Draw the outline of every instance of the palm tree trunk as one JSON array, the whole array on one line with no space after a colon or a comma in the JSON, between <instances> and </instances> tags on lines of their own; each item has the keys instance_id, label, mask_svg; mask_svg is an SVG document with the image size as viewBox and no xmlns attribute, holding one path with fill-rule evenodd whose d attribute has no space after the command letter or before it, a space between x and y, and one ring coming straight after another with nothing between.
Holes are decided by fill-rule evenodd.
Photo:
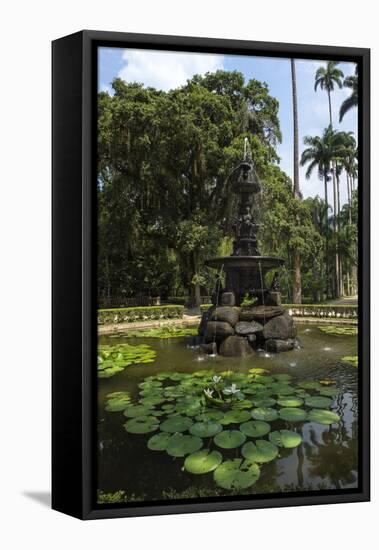
<instances>
[{"instance_id":1,"label":"palm tree trunk","mask_svg":"<svg viewBox=\"0 0 379 550\"><path fill-rule=\"evenodd\" d=\"M333 226L335 245L335 262L334 285L334 292L336 298L340 296L339 286L340 288L339 265L339 258L337 240L338 240L337 229L337 191L335 163L332 161L333 167L332 171L333 185Z\"/></svg>"},{"instance_id":2,"label":"palm tree trunk","mask_svg":"<svg viewBox=\"0 0 379 550\"><path fill-rule=\"evenodd\" d=\"M350 187L349 176L348 172L346 170L346 177L347 191L348 197L349 215L349 224L350 226L352 222L351 211L352 206L351 197Z\"/></svg>"},{"instance_id":3,"label":"palm tree trunk","mask_svg":"<svg viewBox=\"0 0 379 550\"><path fill-rule=\"evenodd\" d=\"M343 266L342 263L342 259L340 249L340 181L338 172L336 172L337 192L337 247L339 266L339 295L342 296L344 295Z\"/></svg>"},{"instance_id":4,"label":"palm tree trunk","mask_svg":"<svg viewBox=\"0 0 379 550\"><path fill-rule=\"evenodd\" d=\"M324 185L325 207L325 256L326 278L326 294L328 299L330 296L330 289L329 266L329 239L328 216L328 189L327 184L328 180L327 171L324 174Z\"/></svg>"},{"instance_id":5,"label":"palm tree trunk","mask_svg":"<svg viewBox=\"0 0 379 550\"><path fill-rule=\"evenodd\" d=\"M293 189L294 197L300 200L299 171L299 153L298 120L297 99L296 76L295 60L291 58L292 95L293 103L293 115L294 137L294 155L293 159L294 163L293 168ZM294 260L294 270L293 293L293 304L301 304L301 257L297 246L295 247L293 256Z\"/></svg>"},{"instance_id":6,"label":"palm tree trunk","mask_svg":"<svg viewBox=\"0 0 379 550\"><path fill-rule=\"evenodd\" d=\"M329 110L330 122L330 126L333 127L332 115L331 98L330 90L328 90L328 96Z\"/></svg>"}]
</instances>

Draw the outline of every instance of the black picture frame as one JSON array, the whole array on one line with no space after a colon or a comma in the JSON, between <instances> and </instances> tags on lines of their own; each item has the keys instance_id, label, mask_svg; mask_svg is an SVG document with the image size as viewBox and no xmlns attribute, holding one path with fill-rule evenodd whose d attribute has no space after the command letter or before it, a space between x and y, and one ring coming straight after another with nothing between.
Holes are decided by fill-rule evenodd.
<instances>
[{"instance_id":1,"label":"black picture frame","mask_svg":"<svg viewBox=\"0 0 379 550\"><path fill-rule=\"evenodd\" d=\"M370 497L370 206L370 50L361 48L276 43L188 37L151 35L85 30L54 41L52 45L52 71L53 121L52 125L53 235L52 347L52 508L81 519L89 519L181 513L368 501ZM351 61L358 64L360 102L358 113L359 155L359 363L359 488L353 490L308 492L304 493L206 499L101 506L95 504L96 444L96 371L93 367L96 360L97 328L96 305L96 209L96 130L97 46L111 46L182 51Z\"/></svg>"}]
</instances>

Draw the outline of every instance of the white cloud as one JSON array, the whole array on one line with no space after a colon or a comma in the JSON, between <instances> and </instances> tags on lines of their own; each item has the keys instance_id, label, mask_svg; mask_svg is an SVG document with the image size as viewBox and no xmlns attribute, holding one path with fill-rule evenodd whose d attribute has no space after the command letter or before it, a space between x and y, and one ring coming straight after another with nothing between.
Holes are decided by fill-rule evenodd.
<instances>
[{"instance_id":1,"label":"white cloud","mask_svg":"<svg viewBox=\"0 0 379 550\"><path fill-rule=\"evenodd\" d=\"M223 56L219 55L192 53L171 52L163 51L134 50L128 49L123 52L122 58L125 62L125 66L120 69L118 76L128 82L137 82L163 90L169 90L183 85L195 74L203 74L209 71L214 71L223 67Z\"/></svg>"}]
</instances>

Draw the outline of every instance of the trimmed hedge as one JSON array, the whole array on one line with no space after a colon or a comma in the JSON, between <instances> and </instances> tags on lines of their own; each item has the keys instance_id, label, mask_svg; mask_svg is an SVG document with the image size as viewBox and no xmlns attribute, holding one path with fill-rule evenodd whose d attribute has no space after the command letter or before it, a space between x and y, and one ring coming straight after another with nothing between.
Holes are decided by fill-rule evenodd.
<instances>
[{"instance_id":1,"label":"trimmed hedge","mask_svg":"<svg viewBox=\"0 0 379 550\"><path fill-rule=\"evenodd\" d=\"M285 304L284 307L289 311L290 315L297 317L341 318L353 319L357 319L358 315L358 306L354 305L349 305L311 304L307 305Z\"/></svg>"},{"instance_id":2,"label":"trimmed hedge","mask_svg":"<svg viewBox=\"0 0 379 550\"><path fill-rule=\"evenodd\" d=\"M183 318L184 306L180 305L164 305L160 306L132 307L123 308L105 309L98 309L98 325L125 323L129 323L137 321L142 321L168 319Z\"/></svg>"},{"instance_id":3,"label":"trimmed hedge","mask_svg":"<svg viewBox=\"0 0 379 550\"><path fill-rule=\"evenodd\" d=\"M289 311L290 315L297 317L308 317L331 318L335 318L358 319L358 306L352 305L308 304L302 305L296 304L283 304L283 307ZM212 304L204 304L200 306L201 313L210 308Z\"/></svg>"}]
</instances>

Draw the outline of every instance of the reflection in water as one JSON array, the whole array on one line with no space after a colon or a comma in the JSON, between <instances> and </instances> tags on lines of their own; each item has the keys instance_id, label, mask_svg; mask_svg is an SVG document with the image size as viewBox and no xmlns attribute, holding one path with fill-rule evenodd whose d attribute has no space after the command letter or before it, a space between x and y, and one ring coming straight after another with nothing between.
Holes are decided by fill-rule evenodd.
<instances>
[{"instance_id":1,"label":"reflection in water","mask_svg":"<svg viewBox=\"0 0 379 550\"><path fill-rule=\"evenodd\" d=\"M132 499L141 497L145 499L174 498L180 494L194 496L193 490L203 495L207 491L211 495L215 488L211 474L194 476L182 471L183 459L174 459L163 452L152 452L146 448L146 436L129 434L123 428L124 418L121 413L109 413L104 410L105 397L110 392L127 390L133 395L137 394L139 384L144 377L164 371L193 372L200 369L213 369L217 372L232 370L246 372L253 367L262 367L276 373L290 373L294 380L313 380L332 379L340 391L339 395L333 399L332 409L340 415L342 422L328 426L308 422L299 424L295 427L281 420L272 421L272 430L294 429L302 435L303 444L294 449L281 449L278 459L261 467L261 477L250 490L238 492L258 494L293 490L328 489L344 489L356 487L358 478L357 465L357 375L358 369L340 361L343 356L357 354L357 341L355 336L336 336L324 333L315 327L309 329L304 325L299 327L303 348L280 354L258 353L243 359L205 356L199 359L198 351L185 346L185 339L117 338L117 343L147 343L157 351L156 361L151 364L129 367L114 377L99 380L98 411L99 458L98 463L98 487L107 494L122 490ZM222 451L224 460L238 457L239 450ZM100 337L100 343L116 343L109 337Z\"/></svg>"}]
</instances>

